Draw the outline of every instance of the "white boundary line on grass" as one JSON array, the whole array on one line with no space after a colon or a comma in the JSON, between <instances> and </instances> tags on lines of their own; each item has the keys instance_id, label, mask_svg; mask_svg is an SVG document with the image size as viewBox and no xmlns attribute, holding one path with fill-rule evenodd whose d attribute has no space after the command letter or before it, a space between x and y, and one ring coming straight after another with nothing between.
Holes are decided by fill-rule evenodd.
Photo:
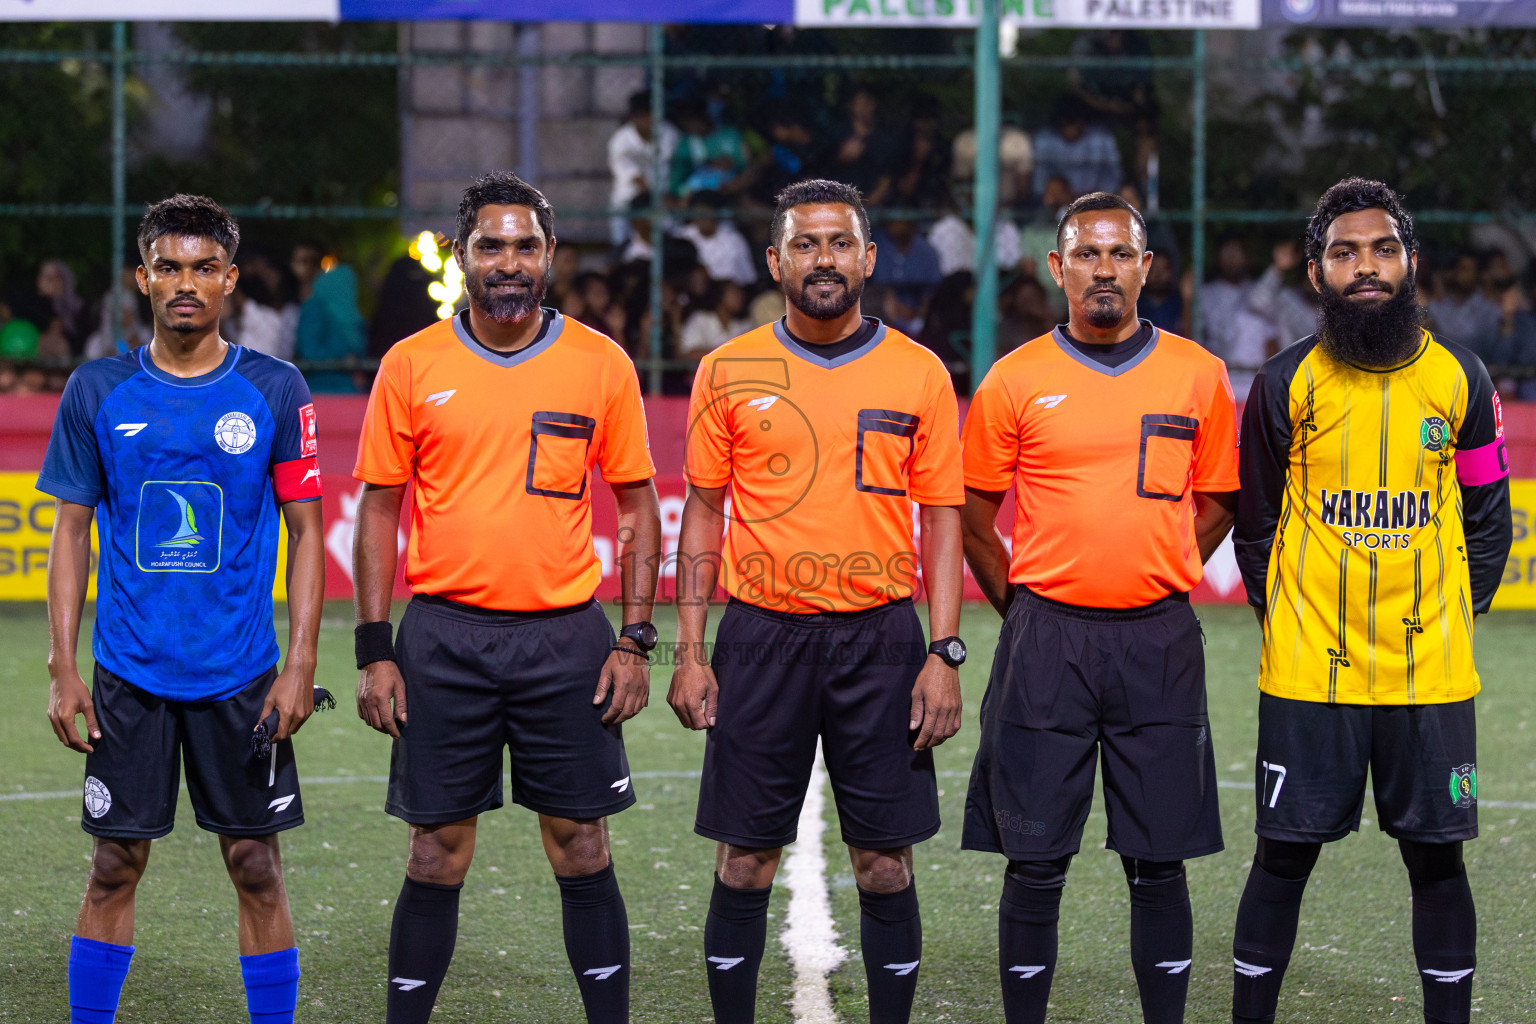
<instances>
[{"instance_id":1,"label":"white boundary line on grass","mask_svg":"<svg viewBox=\"0 0 1536 1024\"><path fill-rule=\"evenodd\" d=\"M77 798L81 796L81 789L56 791L20 792L0 793L0 803ZM300 778L301 785L337 785L359 783L383 784L388 782L387 776L319 776ZM659 779L699 779L699 770L633 772L631 777L639 781ZM1491 800L1478 800L1478 806L1491 808L1536 811L1536 802ZM1218 780L1218 788L1253 791L1255 783L1236 780ZM969 772L941 771L935 774L942 779L969 779ZM826 779L819 759L815 770L822 772L821 779ZM825 801L817 789L817 801ZM180 788L187 789L184 781ZM807 807L811 801L808 793ZM805 831L802 823L801 834Z\"/></svg>"},{"instance_id":2,"label":"white boundary line on grass","mask_svg":"<svg viewBox=\"0 0 1536 1024\"><path fill-rule=\"evenodd\" d=\"M824 789L827 779L819 743L797 829L797 841L789 847L781 875L790 892L790 901L780 941L790 956L794 973L792 1008L795 1024L836 1024L838 1019L832 1007L828 975L849 955L836 941L838 937L831 914L823 840L826 827Z\"/></svg>"}]
</instances>

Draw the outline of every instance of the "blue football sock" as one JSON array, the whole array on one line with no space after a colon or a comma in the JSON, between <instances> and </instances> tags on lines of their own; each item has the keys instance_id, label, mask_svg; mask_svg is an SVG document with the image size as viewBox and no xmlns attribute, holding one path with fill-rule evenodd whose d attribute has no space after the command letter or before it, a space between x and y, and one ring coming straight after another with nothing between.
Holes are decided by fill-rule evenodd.
<instances>
[{"instance_id":1,"label":"blue football sock","mask_svg":"<svg viewBox=\"0 0 1536 1024\"><path fill-rule=\"evenodd\" d=\"M270 953L240 957L242 974L251 1024L293 1024L297 1001L298 984L300 976L297 947Z\"/></svg>"},{"instance_id":2,"label":"blue football sock","mask_svg":"<svg viewBox=\"0 0 1536 1024\"><path fill-rule=\"evenodd\" d=\"M72 1024L113 1024L121 992L135 947L112 944L74 936L71 943L68 967L68 985Z\"/></svg>"}]
</instances>

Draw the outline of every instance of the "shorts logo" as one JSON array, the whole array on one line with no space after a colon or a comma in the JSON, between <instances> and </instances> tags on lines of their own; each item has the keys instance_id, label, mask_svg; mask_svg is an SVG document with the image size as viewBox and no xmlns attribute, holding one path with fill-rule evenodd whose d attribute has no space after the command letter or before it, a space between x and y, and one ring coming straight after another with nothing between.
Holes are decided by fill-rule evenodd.
<instances>
[{"instance_id":1,"label":"shorts logo","mask_svg":"<svg viewBox=\"0 0 1536 1024\"><path fill-rule=\"evenodd\" d=\"M221 448L228 453L238 455L249 451L255 444L257 437L254 421L243 412L234 411L224 414L217 422L214 433L215 439Z\"/></svg>"},{"instance_id":2,"label":"shorts logo","mask_svg":"<svg viewBox=\"0 0 1536 1024\"><path fill-rule=\"evenodd\" d=\"M623 793L628 790L630 782L630 776L625 776L610 785L610 789L612 789L619 793Z\"/></svg>"},{"instance_id":3,"label":"shorts logo","mask_svg":"<svg viewBox=\"0 0 1536 1024\"><path fill-rule=\"evenodd\" d=\"M1420 441L1424 450L1432 452L1442 452L1448 449L1450 444L1450 431L1446 420L1437 416L1424 417L1421 423Z\"/></svg>"},{"instance_id":4,"label":"shorts logo","mask_svg":"<svg viewBox=\"0 0 1536 1024\"><path fill-rule=\"evenodd\" d=\"M994 811L994 819L999 829L1011 831L1021 835L1034 836L1043 836L1046 832L1046 823L1042 821L1036 821L1025 819L1018 815L1006 810L1000 809Z\"/></svg>"},{"instance_id":5,"label":"shorts logo","mask_svg":"<svg viewBox=\"0 0 1536 1024\"><path fill-rule=\"evenodd\" d=\"M1451 770L1448 788L1453 804L1456 808L1470 808L1475 805L1477 793L1477 776L1475 764L1465 764Z\"/></svg>"},{"instance_id":6,"label":"shorts logo","mask_svg":"<svg viewBox=\"0 0 1536 1024\"><path fill-rule=\"evenodd\" d=\"M85 783L84 796L84 807L93 819L99 819L110 810L112 803L111 795L107 786L94 776L88 776Z\"/></svg>"},{"instance_id":7,"label":"shorts logo","mask_svg":"<svg viewBox=\"0 0 1536 1024\"><path fill-rule=\"evenodd\" d=\"M274 799L270 802L268 808L270 810L274 810L279 813L286 810L292 803L295 798L296 794L291 794Z\"/></svg>"}]
</instances>

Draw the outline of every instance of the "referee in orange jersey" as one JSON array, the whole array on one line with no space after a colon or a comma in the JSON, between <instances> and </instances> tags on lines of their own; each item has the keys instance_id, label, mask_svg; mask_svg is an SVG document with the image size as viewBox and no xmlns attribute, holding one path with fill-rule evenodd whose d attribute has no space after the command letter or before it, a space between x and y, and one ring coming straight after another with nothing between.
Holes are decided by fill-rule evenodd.
<instances>
[{"instance_id":1,"label":"referee in orange jersey","mask_svg":"<svg viewBox=\"0 0 1536 1024\"><path fill-rule=\"evenodd\" d=\"M502 806L503 750L511 748L512 800L538 813L543 843L561 892L566 948L589 1022L629 1021L628 920L610 860L606 816L635 802L620 727L648 698L648 653L656 642L650 618L660 537L659 511L636 372L614 341L541 305L555 250L552 210L542 194L507 172L477 178L460 201L454 257L464 270L469 309L396 344L383 358L367 410L355 473L363 482L354 552L360 716L394 739L386 810L410 824L410 856L390 935L387 1024L425 1024L450 963L458 926L459 892L473 857L478 814ZM599 466L617 501L624 624L617 638L593 595L601 574L591 531L591 468ZM414 595L392 643L389 616L401 509L407 483L415 485L406 575Z\"/></svg>"},{"instance_id":2,"label":"referee in orange jersey","mask_svg":"<svg viewBox=\"0 0 1536 1024\"><path fill-rule=\"evenodd\" d=\"M981 736L967 803L962 847L1002 853L1009 859L999 909L1000 973L1007 1024L1043 1022L1057 955L1060 895L1092 802L1096 759L1103 760L1109 848L1119 852L1130 889L1132 961L1147 1023L1182 1022L1192 959L1192 918L1183 860L1222 850L1213 750L1208 730L1201 629L1187 598L1232 523L1238 485L1234 401L1223 364L1189 340L1164 333L1136 316L1136 302L1152 258L1141 214L1119 197L1092 192L1065 209L1049 267L1069 302L1069 323L1012 351L990 370L973 399L963 433L967 500L963 515L965 556L983 592L1005 618L981 712ZM994 522L1009 485L1016 486L1016 517L1011 556Z\"/></svg>"}]
</instances>

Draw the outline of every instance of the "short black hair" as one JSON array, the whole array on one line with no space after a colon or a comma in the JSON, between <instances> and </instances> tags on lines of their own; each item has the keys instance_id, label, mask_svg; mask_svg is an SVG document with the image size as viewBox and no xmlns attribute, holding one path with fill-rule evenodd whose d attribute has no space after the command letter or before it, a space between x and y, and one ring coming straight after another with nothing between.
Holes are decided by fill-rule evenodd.
<instances>
[{"instance_id":1,"label":"short black hair","mask_svg":"<svg viewBox=\"0 0 1536 1024\"><path fill-rule=\"evenodd\" d=\"M137 233L137 242L141 259L148 265L151 247L158 239L167 235L210 239L224 249L227 259L233 263L240 237L238 223L230 213L206 196L177 194L147 206Z\"/></svg>"},{"instance_id":2,"label":"short black hair","mask_svg":"<svg viewBox=\"0 0 1536 1024\"><path fill-rule=\"evenodd\" d=\"M835 204L848 205L854 209L863 241L867 243L871 237L871 230L861 191L855 186L826 179L808 179L788 185L776 195L776 205L770 231L770 245L777 250L784 242L785 216L792 208L804 205Z\"/></svg>"},{"instance_id":3,"label":"short black hair","mask_svg":"<svg viewBox=\"0 0 1536 1024\"><path fill-rule=\"evenodd\" d=\"M1383 182L1357 177L1342 179L1323 193L1307 225L1305 240L1305 254L1308 261L1318 261L1322 256L1329 227L1341 215L1368 209L1382 209L1397 223L1398 233L1406 251L1416 254L1418 246L1413 219L1404 206L1401 197Z\"/></svg>"},{"instance_id":4,"label":"short black hair","mask_svg":"<svg viewBox=\"0 0 1536 1024\"><path fill-rule=\"evenodd\" d=\"M476 178L464 192L457 212L456 241L461 248L467 248L468 240L476 225L479 211L488 205L508 205L525 206L532 210L547 242L553 239L554 212L551 206L543 194L510 171L490 171Z\"/></svg>"},{"instance_id":5,"label":"short black hair","mask_svg":"<svg viewBox=\"0 0 1536 1024\"><path fill-rule=\"evenodd\" d=\"M631 94L628 99L627 109L629 117L640 116L650 116L652 112L652 94L650 90L646 89Z\"/></svg>"},{"instance_id":6,"label":"short black hair","mask_svg":"<svg viewBox=\"0 0 1536 1024\"><path fill-rule=\"evenodd\" d=\"M1105 192L1092 192L1080 196L1065 207L1058 221L1056 235L1057 251L1061 249L1064 227L1071 218L1077 215L1090 212L1116 209L1128 212L1141 229L1143 250L1145 250L1147 238L1147 227L1143 215L1131 204L1120 196Z\"/></svg>"}]
</instances>

